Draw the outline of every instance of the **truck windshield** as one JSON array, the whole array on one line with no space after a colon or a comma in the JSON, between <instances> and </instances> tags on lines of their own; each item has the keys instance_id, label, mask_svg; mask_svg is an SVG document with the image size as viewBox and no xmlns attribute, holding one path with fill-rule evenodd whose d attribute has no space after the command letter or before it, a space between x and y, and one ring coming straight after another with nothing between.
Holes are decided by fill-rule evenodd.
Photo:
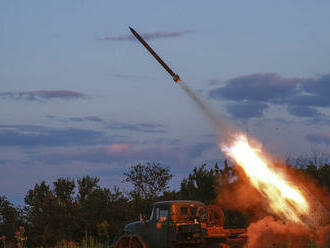
<instances>
[{"instance_id":1,"label":"truck windshield","mask_svg":"<svg viewBox=\"0 0 330 248\"><path fill-rule=\"evenodd\" d=\"M173 220L180 221L194 221L194 219L198 219L198 220L204 217L204 214L206 210L204 207L200 206L173 206L172 209L172 216Z\"/></svg>"},{"instance_id":2,"label":"truck windshield","mask_svg":"<svg viewBox=\"0 0 330 248\"><path fill-rule=\"evenodd\" d=\"M151 216L150 216L149 220L157 221L162 220L160 221L164 221L168 220L169 216L169 212L168 209L164 208L164 207L162 208L158 207L154 207L152 210Z\"/></svg>"}]
</instances>

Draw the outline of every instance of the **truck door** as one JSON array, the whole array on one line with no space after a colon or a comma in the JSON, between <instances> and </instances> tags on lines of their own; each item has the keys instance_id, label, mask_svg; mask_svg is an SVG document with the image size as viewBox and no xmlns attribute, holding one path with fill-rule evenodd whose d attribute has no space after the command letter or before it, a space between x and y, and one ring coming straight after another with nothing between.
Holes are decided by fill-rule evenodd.
<instances>
[{"instance_id":1,"label":"truck door","mask_svg":"<svg viewBox=\"0 0 330 248\"><path fill-rule=\"evenodd\" d=\"M159 211L159 218L156 224L157 231L157 235L159 240L159 246L157 247L166 248L168 245L168 231L169 215L169 211L167 208L165 209L160 208Z\"/></svg>"},{"instance_id":2,"label":"truck door","mask_svg":"<svg viewBox=\"0 0 330 248\"><path fill-rule=\"evenodd\" d=\"M150 219L146 224L146 230L145 235L144 235L146 239L151 246L152 247L162 248L166 248L167 246L168 225L169 211L168 209L161 206L159 207L154 207L152 215Z\"/></svg>"}]
</instances>

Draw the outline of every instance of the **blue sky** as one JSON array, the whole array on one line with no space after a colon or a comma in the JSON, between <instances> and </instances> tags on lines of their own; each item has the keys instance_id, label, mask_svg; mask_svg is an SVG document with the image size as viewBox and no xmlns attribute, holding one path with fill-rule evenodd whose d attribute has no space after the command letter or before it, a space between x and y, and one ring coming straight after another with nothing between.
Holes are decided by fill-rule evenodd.
<instances>
[{"instance_id":1,"label":"blue sky","mask_svg":"<svg viewBox=\"0 0 330 248\"><path fill-rule=\"evenodd\" d=\"M127 186L121 183L121 176L125 168L139 161L159 161L169 166L175 175L171 187L176 188L183 175L191 171L193 167L207 161L211 166L216 161L222 162L224 157L218 149L214 129L178 86L172 83L171 79L138 42L130 39L128 26L132 26L143 36L152 38L147 41L186 83L195 91L222 117L230 120L244 130L260 139L266 149L276 156L283 158L289 154L301 154L317 150L328 152L330 143L330 95L330 35L328 31L330 2L325 0L315 1L193 1L189 0L147 1L70 1L66 0L50 1L5 0L0 2L0 116L0 192L16 203L21 203L26 191L41 180L51 181L61 176L76 177L91 175L100 177L103 185L110 187L119 184L125 191Z\"/></svg>"}]
</instances>

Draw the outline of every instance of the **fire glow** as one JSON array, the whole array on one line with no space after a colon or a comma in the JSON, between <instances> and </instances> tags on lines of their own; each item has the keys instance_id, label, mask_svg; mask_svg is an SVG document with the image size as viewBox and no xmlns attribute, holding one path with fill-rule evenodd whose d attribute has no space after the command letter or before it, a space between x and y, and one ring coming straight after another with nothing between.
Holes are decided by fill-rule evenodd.
<instances>
[{"instance_id":1,"label":"fire glow","mask_svg":"<svg viewBox=\"0 0 330 248\"><path fill-rule=\"evenodd\" d=\"M237 163L244 171L255 188L268 199L270 208L280 217L292 222L304 224L303 217L309 214L309 205L302 192L291 182L287 181L283 175L275 171L271 164L262 156L261 151L250 146L245 135L238 135L234 140L234 142L230 145L221 145L222 151Z\"/></svg>"}]
</instances>

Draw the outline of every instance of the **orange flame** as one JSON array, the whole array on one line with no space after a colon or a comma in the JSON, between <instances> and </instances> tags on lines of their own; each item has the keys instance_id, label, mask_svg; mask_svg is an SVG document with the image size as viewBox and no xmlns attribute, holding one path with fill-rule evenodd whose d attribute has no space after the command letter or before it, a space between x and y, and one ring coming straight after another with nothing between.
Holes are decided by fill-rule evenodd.
<instances>
[{"instance_id":1,"label":"orange flame","mask_svg":"<svg viewBox=\"0 0 330 248\"><path fill-rule=\"evenodd\" d=\"M262 155L260 150L252 147L248 142L246 136L242 135L238 135L234 140L234 142L230 145L221 145L222 151L237 163L244 171L255 188L268 199L270 208L279 216L287 220L298 223L304 223L303 216L307 215L309 211L309 205L301 190L292 183L287 180L284 175L274 170L271 163L266 160Z\"/></svg>"}]
</instances>

